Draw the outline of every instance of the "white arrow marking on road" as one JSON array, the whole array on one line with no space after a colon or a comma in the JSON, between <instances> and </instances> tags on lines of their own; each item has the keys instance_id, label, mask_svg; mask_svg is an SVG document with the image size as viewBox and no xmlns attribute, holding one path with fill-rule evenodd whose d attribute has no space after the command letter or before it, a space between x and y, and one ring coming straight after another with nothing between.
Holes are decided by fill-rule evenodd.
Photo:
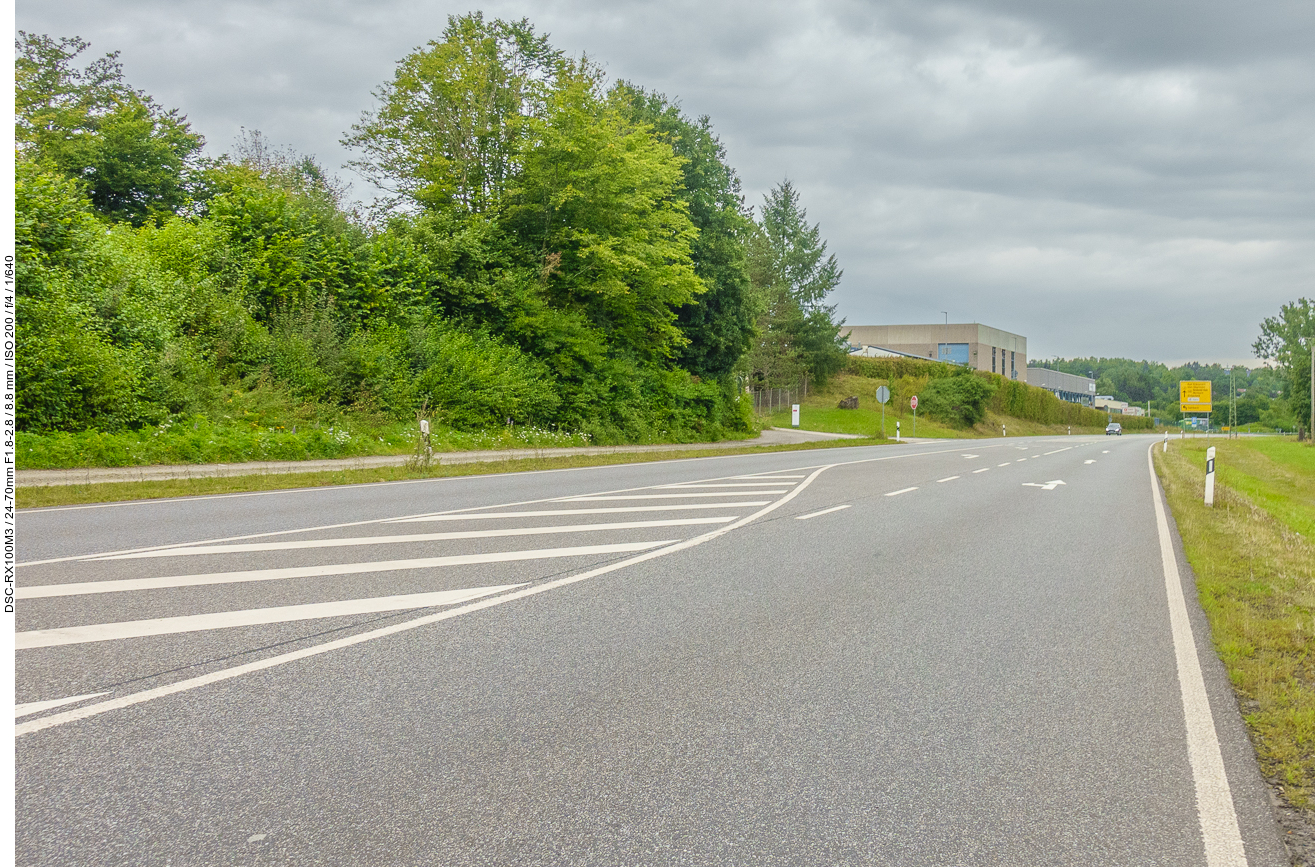
<instances>
[{"instance_id":1,"label":"white arrow marking on road","mask_svg":"<svg viewBox=\"0 0 1315 867\"><path fill-rule=\"evenodd\" d=\"M15 718L22 717L57 707L108 694L108 691L43 701L19 704L15 705Z\"/></svg>"},{"instance_id":2,"label":"white arrow marking on road","mask_svg":"<svg viewBox=\"0 0 1315 867\"><path fill-rule=\"evenodd\" d=\"M15 649L25 649L173 634L243 626L272 624L312 619L450 605L526 586L527 582L514 584L424 593L234 611L31 631L15 634Z\"/></svg>"},{"instance_id":3,"label":"white arrow marking on road","mask_svg":"<svg viewBox=\"0 0 1315 867\"><path fill-rule=\"evenodd\" d=\"M641 542L488 553L414 559L251 570L32 586L19 588L18 598L38 598L171 588L298 578L308 578L506 562L644 551L674 542L679 540L656 540Z\"/></svg>"},{"instance_id":4,"label":"white arrow marking on road","mask_svg":"<svg viewBox=\"0 0 1315 867\"><path fill-rule=\"evenodd\" d=\"M978 455L974 454L965 454L961 456L966 459L970 459L979 457Z\"/></svg>"},{"instance_id":5,"label":"white arrow marking on road","mask_svg":"<svg viewBox=\"0 0 1315 867\"><path fill-rule=\"evenodd\" d=\"M1041 488L1044 490L1052 490L1061 485L1067 485L1063 480L1053 480L1045 483L1023 483L1023 486L1029 486Z\"/></svg>"}]
</instances>

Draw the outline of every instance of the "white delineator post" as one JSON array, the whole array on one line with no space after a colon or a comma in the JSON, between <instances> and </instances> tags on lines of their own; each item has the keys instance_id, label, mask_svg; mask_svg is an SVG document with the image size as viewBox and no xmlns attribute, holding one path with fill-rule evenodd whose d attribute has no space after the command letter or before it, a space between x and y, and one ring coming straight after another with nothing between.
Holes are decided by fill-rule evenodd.
<instances>
[{"instance_id":1,"label":"white delineator post","mask_svg":"<svg viewBox=\"0 0 1315 867\"><path fill-rule=\"evenodd\" d=\"M791 410L792 426L794 428L799 428L800 424L800 405L796 404L792 404Z\"/></svg>"},{"instance_id":2,"label":"white delineator post","mask_svg":"<svg viewBox=\"0 0 1315 867\"><path fill-rule=\"evenodd\" d=\"M897 419L896 426L896 439L897 443L901 441L900 423Z\"/></svg>"},{"instance_id":3,"label":"white delineator post","mask_svg":"<svg viewBox=\"0 0 1315 867\"><path fill-rule=\"evenodd\" d=\"M1213 506L1214 493L1215 458L1216 450L1215 446L1207 449L1206 458L1206 474L1204 500L1206 506Z\"/></svg>"},{"instance_id":4,"label":"white delineator post","mask_svg":"<svg viewBox=\"0 0 1315 867\"><path fill-rule=\"evenodd\" d=\"M1167 430L1164 434L1163 447L1163 452L1167 452L1167 446L1169 438Z\"/></svg>"}]
</instances>

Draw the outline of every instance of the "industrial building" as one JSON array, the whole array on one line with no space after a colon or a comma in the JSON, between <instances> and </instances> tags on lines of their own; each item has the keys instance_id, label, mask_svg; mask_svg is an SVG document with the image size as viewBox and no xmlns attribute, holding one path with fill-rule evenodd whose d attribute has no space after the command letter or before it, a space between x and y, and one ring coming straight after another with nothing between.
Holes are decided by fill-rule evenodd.
<instances>
[{"instance_id":1,"label":"industrial building","mask_svg":"<svg viewBox=\"0 0 1315 867\"><path fill-rule=\"evenodd\" d=\"M1049 390L1062 400L1093 406L1096 400L1096 381L1090 378L1037 367L1027 367L1027 384Z\"/></svg>"},{"instance_id":2,"label":"industrial building","mask_svg":"<svg viewBox=\"0 0 1315 867\"><path fill-rule=\"evenodd\" d=\"M980 370L998 373L1011 379L1025 379L1027 367L1026 338L978 323L947 323L949 324L852 326L845 336L851 346L861 351L870 347L898 354L962 364Z\"/></svg>"}]
</instances>

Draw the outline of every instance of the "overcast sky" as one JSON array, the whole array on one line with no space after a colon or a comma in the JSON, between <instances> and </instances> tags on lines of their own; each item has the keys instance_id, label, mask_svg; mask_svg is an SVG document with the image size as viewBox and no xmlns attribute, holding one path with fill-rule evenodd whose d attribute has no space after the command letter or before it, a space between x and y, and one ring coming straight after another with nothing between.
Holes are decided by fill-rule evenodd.
<instances>
[{"instance_id":1,"label":"overcast sky","mask_svg":"<svg viewBox=\"0 0 1315 867\"><path fill-rule=\"evenodd\" d=\"M833 299L852 325L952 321L977 321L1027 336L1030 357L1102 355L1257 364L1249 351L1260 321L1297 297L1315 295L1315 4L1307 0L1014 0L790 3L756 2L400 2L161 0L17 0L19 29L88 39L95 55L118 49L129 82L185 113L216 154L229 149L243 126L339 169L351 157L338 143L403 55L442 33L448 15L481 9L490 17L528 18L563 51L589 54L612 74L679 99L688 114L710 114L753 205L781 178L792 178L846 274Z\"/></svg>"}]
</instances>

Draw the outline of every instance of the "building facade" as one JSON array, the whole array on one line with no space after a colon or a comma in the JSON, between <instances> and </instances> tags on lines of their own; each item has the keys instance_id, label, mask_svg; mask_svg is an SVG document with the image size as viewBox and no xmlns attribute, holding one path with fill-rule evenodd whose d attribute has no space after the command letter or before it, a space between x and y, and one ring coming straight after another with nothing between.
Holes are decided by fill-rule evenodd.
<instances>
[{"instance_id":1,"label":"building facade","mask_svg":"<svg viewBox=\"0 0 1315 867\"><path fill-rule=\"evenodd\" d=\"M1011 379L1026 379L1027 363L1026 338L978 323L949 323L951 324L851 326L845 336L851 346L859 349L875 347L921 358L964 364L975 369L997 373Z\"/></svg>"},{"instance_id":2,"label":"building facade","mask_svg":"<svg viewBox=\"0 0 1315 867\"><path fill-rule=\"evenodd\" d=\"M1096 381L1090 378L1037 367L1028 367L1027 372L1027 381L1029 385L1047 389L1063 400L1093 407L1096 397Z\"/></svg>"}]
</instances>

